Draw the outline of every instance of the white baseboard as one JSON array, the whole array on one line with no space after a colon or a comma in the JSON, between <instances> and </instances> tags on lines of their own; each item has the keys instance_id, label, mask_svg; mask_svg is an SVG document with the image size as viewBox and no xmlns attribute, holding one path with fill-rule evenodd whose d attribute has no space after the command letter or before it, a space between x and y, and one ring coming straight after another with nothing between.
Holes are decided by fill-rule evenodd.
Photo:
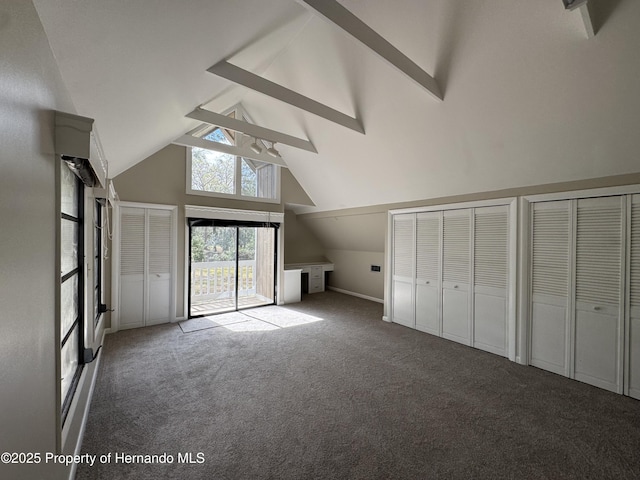
<instances>
[{"instance_id":1,"label":"white baseboard","mask_svg":"<svg viewBox=\"0 0 640 480\"><path fill-rule=\"evenodd\" d=\"M385 300L374 297L342 289L334 287L329 286L328 289L336 292L345 294L372 301L379 303L384 303L384 301Z\"/></svg>"},{"instance_id":2,"label":"white baseboard","mask_svg":"<svg viewBox=\"0 0 640 480\"><path fill-rule=\"evenodd\" d=\"M391 321L388 316L384 315L382 318L382 320L386 322L391 323Z\"/></svg>"},{"instance_id":3,"label":"white baseboard","mask_svg":"<svg viewBox=\"0 0 640 480\"><path fill-rule=\"evenodd\" d=\"M83 440L86 428L91 402L92 400L102 356L99 351L95 359L95 363L92 367L89 391L87 397L78 434L74 451L74 455L80 455ZM75 479L77 465L74 461L71 466L69 480ZM104 336L112 329L104 329L100 343L99 348L104 344Z\"/></svg>"}]
</instances>

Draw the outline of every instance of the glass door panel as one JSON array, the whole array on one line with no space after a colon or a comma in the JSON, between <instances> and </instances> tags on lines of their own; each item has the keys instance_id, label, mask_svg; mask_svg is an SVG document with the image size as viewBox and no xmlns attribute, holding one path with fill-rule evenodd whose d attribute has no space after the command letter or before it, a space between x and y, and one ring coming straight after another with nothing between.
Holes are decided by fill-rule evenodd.
<instances>
[{"instance_id":1,"label":"glass door panel","mask_svg":"<svg viewBox=\"0 0 640 480\"><path fill-rule=\"evenodd\" d=\"M200 316L236 310L236 300L237 228L221 226L192 226L190 230L190 256L191 260L190 297L190 309L189 316Z\"/></svg>"},{"instance_id":2,"label":"glass door panel","mask_svg":"<svg viewBox=\"0 0 640 480\"><path fill-rule=\"evenodd\" d=\"M238 284L238 309L258 306L274 304L275 229L267 227L239 227Z\"/></svg>"}]
</instances>

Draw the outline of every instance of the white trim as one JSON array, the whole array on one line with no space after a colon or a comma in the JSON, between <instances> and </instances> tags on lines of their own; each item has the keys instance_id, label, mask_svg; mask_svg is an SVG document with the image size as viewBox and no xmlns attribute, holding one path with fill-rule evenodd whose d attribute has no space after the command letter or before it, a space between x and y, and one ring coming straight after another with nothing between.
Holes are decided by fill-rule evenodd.
<instances>
[{"instance_id":1,"label":"white trim","mask_svg":"<svg viewBox=\"0 0 640 480\"><path fill-rule=\"evenodd\" d=\"M95 364L93 366L90 387L83 413L82 419L76 442L76 445L74 449L74 454L78 456L81 452L82 443L87 424L90 407L92 400L102 356L98 354L95 360ZM69 480L74 480L78 463L73 462L70 469ZM100 346L104 344L104 338L107 332L107 329L103 330ZM75 407L77 409L77 401ZM86 382L86 377L83 381Z\"/></svg>"},{"instance_id":2,"label":"white trim","mask_svg":"<svg viewBox=\"0 0 640 480\"><path fill-rule=\"evenodd\" d=\"M284 213L280 212L258 211L212 207L189 205L185 205L185 218L196 218L226 220L251 221L258 222L284 223Z\"/></svg>"},{"instance_id":3,"label":"white trim","mask_svg":"<svg viewBox=\"0 0 640 480\"><path fill-rule=\"evenodd\" d=\"M507 301L507 355L510 361L516 361L517 353L517 332L518 316L517 305L518 265L518 199L514 197L509 205L509 246L508 261L509 267Z\"/></svg>"},{"instance_id":4,"label":"white trim","mask_svg":"<svg viewBox=\"0 0 640 480\"><path fill-rule=\"evenodd\" d=\"M519 205L520 214L519 225L519 239L518 266L519 270L516 276L519 284L518 293L518 305L519 327L517 339L518 344L517 349L516 362L525 365L529 365L530 361L529 335L530 297L530 267L531 261L530 257L531 253L530 246L531 225L530 202L524 198L520 198Z\"/></svg>"},{"instance_id":5,"label":"white trim","mask_svg":"<svg viewBox=\"0 0 640 480\"><path fill-rule=\"evenodd\" d=\"M524 196L522 198L532 203L557 200L567 200L606 196L615 196L640 193L640 185L627 185L625 186L620 186L591 189L579 190L567 192L562 192Z\"/></svg>"},{"instance_id":6,"label":"white trim","mask_svg":"<svg viewBox=\"0 0 640 480\"><path fill-rule=\"evenodd\" d=\"M506 198L494 199L477 201L456 203L448 204L406 208L389 210L389 214L393 215L397 214L412 213L417 213L435 211L439 211L459 209L465 209L481 207L511 205L513 201L517 199L517 197L508 197Z\"/></svg>"},{"instance_id":7,"label":"white trim","mask_svg":"<svg viewBox=\"0 0 640 480\"><path fill-rule=\"evenodd\" d=\"M384 300L379 298L366 295L342 289L335 287L329 286L328 289L329 290L348 295L353 296L371 301L378 303L384 303ZM388 321L388 319L385 320L385 316L383 316L383 320Z\"/></svg>"}]
</instances>

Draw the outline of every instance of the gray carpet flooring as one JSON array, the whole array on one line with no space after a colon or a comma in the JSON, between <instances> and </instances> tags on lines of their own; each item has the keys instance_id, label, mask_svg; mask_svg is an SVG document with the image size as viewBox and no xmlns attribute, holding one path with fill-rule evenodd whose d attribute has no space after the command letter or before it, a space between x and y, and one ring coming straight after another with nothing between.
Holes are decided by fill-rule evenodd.
<instances>
[{"instance_id":1,"label":"gray carpet flooring","mask_svg":"<svg viewBox=\"0 0 640 480\"><path fill-rule=\"evenodd\" d=\"M420 332L381 321L382 305L332 292L307 295L300 304L267 310L251 319L186 332L177 324L124 331L107 336L81 453L112 456L111 463L78 466L77 479L603 479L640 479L640 402ZM162 455L173 455L171 463L115 463L115 455ZM185 453L192 453L192 463L186 462ZM137 457L142 462L154 459Z\"/></svg>"}]
</instances>

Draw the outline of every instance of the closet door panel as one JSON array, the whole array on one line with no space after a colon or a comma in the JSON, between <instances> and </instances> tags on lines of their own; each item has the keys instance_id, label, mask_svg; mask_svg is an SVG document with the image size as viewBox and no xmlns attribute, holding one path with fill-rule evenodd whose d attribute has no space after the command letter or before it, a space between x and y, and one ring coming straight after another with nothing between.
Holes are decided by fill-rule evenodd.
<instances>
[{"instance_id":1,"label":"closet door panel","mask_svg":"<svg viewBox=\"0 0 640 480\"><path fill-rule=\"evenodd\" d=\"M168 210L148 210L148 282L149 288L147 325L170 322L171 318L171 297L172 291L171 287L172 277L172 212Z\"/></svg>"},{"instance_id":2,"label":"closet door panel","mask_svg":"<svg viewBox=\"0 0 640 480\"><path fill-rule=\"evenodd\" d=\"M566 376L570 376L569 359L569 316L571 225L570 201L553 201L532 204L531 245L531 287L530 364Z\"/></svg>"},{"instance_id":3,"label":"closet door panel","mask_svg":"<svg viewBox=\"0 0 640 480\"><path fill-rule=\"evenodd\" d=\"M508 208L504 206L478 208L474 210L475 219L474 224L474 329L473 346L503 356L507 356L507 305L509 226Z\"/></svg>"},{"instance_id":4,"label":"closet door panel","mask_svg":"<svg viewBox=\"0 0 640 480\"><path fill-rule=\"evenodd\" d=\"M474 303L474 347L503 356L507 356L507 307L506 296L501 291L498 295L479 292L476 289Z\"/></svg>"},{"instance_id":5,"label":"closet door panel","mask_svg":"<svg viewBox=\"0 0 640 480\"><path fill-rule=\"evenodd\" d=\"M393 217L392 289L392 322L415 328L414 280L415 276L415 214L400 214Z\"/></svg>"},{"instance_id":6,"label":"closet door panel","mask_svg":"<svg viewBox=\"0 0 640 480\"><path fill-rule=\"evenodd\" d=\"M534 302L532 306L532 318L534 319L531 341L532 348L530 361L531 365L562 375L567 375L566 351L568 340L565 326L567 314L566 302L562 305L553 305L549 302Z\"/></svg>"},{"instance_id":7,"label":"closet door panel","mask_svg":"<svg viewBox=\"0 0 640 480\"><path fill-rule=\"evenodd\" d=\"M470 210L466 210L452 210L443 212L443 263L442 296L443 301L442 314L442 329L444 337L470 346L469 293L470 280L471 246L470 240L471 224Z\"/></svg>"},{"instance_id":8,"label":"closet door panel","mask_svg":"<svg viewBox=\"0 0 640 480\"><path fill-rule=\"evenodd\" d=\"M440 291L438 287L427 284L416 284L416 329L435 335L440 335L439 331L440 327L439 316L439 307Z\"/></svg>"},{"instance_id":9,"label":"closet door panel","mask_svg":"<svg viewBox=\"0 0 640 480\"><path fill-rule=\"evenodd\" d=\"M622 357L621 353L622 333L621 302L624 289L622 284L623 250L623 197L605 197L578 200L577 205L576 249L576 312L575 335L575 378L599 387L622 393Z\"/></svg>"},{"instance_id":10,"label":"closet door panel","mask_svg":"<svg viewBox=\"0 0 640 480\"><path fill-rule=\"evenodd\" d=\"M619 336L617 328L618 320L617 312L613 316L594 311L576 310L576 317L575 375L575 379L608 390L617 391L617 379L619 374L617 357Z\"/></svg>"},{"instance_id":11,"label":"closet door panel","mask_svg":"<svg viewBox=\"0 0 640 480\"><path fill-rule=\"evenodd\" d=\"M145 270L145 209L125 207L121 209L120 218L120 291L119 319L120 328L131 328L144 326Z\"/></svg>"},{"instance_id":12,"label":"closet door panel","mask_svg":"<svg viewBox=\"0 0 640 480\"><path fill-rule=\"evenodd\" d=\"M640 400L640 195L633 195L631 203L629 234L630 241L629 246L629 296L628 300L629 310L629 323L627 343L629 352L628 367L628 395Z\"/></svg>"},{"instance_id":13,"label":"closet door panel","mask_svg":"<svg viewBox=\"0 0 640 480\"><path fill-rule=\"evenodd\" d=\"M454 288L443 288L443 337L465 344L469 344L469 322L468 291Z\"/></svg>"},{"instance_id":14,"label":"closet door panel","mask_svg":"<svg viewBox=\"0 0 640 480\"><path fill-rule=\"evenodd\" d=\"M435 335L440 335L440 283L442 256L441 246L442 232L442 212L417 213L416 221L416 329Z\"/></svg>"}]
</instances>

